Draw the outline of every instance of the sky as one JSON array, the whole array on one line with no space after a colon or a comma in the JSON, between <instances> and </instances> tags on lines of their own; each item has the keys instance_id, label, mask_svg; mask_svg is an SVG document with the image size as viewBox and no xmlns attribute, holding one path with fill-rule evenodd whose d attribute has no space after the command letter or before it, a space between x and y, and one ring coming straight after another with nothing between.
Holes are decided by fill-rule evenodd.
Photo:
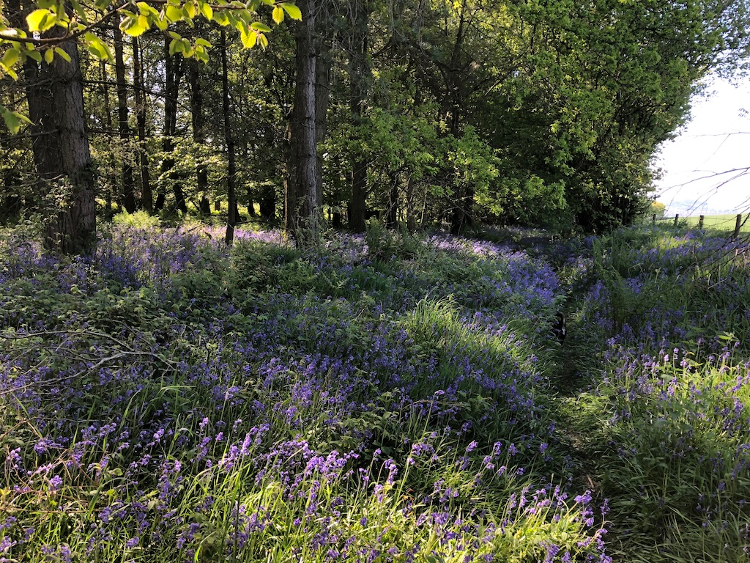
<instances>
[{"instance_id":1,"label":"sky","mask_svg":"<svg viewBox=\"0 0 750 563\"><path fill-rule=\"evenodd\" d=\"M693 215L750 212L750 78L735 86L720 78L710 82L704 94L694 97L692 101L691 121L684 127L677 138L662 145L654 166L663 170L663 178L656 183L656 199L666 205L666 215L673 215L678 213L682 216Z\"/></svg>"}]
</instances>

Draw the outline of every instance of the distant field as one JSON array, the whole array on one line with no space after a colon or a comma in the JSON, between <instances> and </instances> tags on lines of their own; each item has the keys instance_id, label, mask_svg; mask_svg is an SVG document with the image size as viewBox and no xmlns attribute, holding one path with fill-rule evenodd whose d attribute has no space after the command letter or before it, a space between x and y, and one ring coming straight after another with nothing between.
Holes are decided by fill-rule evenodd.
<instances>
[{"instance_id":1,"label":"distant field","mask_svg":"<svg viewBox=\"0 0 750 563\"><path fill-rule=\"evenodd\" d=\"M711 229L723 231L733 231L735 227L737 214L724 214L720 215L706 215L704 218L703 227L706 229ZM689 227L697 227L699 222L699 216L678 217L680 222L686 222ZM746 213L742 215L742 221L741 232L746 233L750 233L750 216ZM674 222L674 214L670 217L666 216L656 220L661 223Z\"/></svg>"}]
</instances>

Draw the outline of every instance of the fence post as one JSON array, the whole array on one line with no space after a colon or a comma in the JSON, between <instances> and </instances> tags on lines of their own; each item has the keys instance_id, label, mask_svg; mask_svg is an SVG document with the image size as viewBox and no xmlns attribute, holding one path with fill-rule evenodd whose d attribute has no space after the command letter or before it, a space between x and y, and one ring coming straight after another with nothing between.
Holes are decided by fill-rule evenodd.
<instances>
[{"instance_id":1,"label":"fence post","mask_svg":"<svg viewBox=\"0 0 750 563\"><path fill-rule=\"evenodd\" d=\"M655 224L656 220L656 214L653 214L652 217L652 224Z\"/></svg>"},{"instance_id":2,"label":"fence post","mask_svg":"<svg viewBox=\"0 0 750 563\"><path fill-rule=\"evenodd\" d=\"M679 214L676 214L675 216L674 223L674 227L676 228L678 224Z\"/></svg>"},{"instance_id":3,"label":"fence post","mask_svg":"<svg viewBox=\"0 0 750 563\"><path fill-rule=\"evenodd\" d=\"M733 235L733 238L736 239L739 237L740 230L742 223L742 214L738 214L736 218L736 223Z\"/></svg>"},{"instance_id":4,"label":"fence post","mask_svg":"<svg viewBox=\"0 0 750 563\"><path fill-rule=\"evenodd\" d=\"M699 217L698 228L700 230L704 229L703 228L704 222L704 215L700 215Z\"/></svg>"}]
</instances>

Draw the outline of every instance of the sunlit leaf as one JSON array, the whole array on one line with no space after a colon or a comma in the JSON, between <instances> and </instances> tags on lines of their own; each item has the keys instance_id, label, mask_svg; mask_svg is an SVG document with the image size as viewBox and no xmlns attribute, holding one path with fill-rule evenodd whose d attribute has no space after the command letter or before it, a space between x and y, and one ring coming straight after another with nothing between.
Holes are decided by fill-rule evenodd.
<instances>
[{"instance_id":1,"label":"sunlit leaf","mask_svg":"<svg viewBox=\"0 0 750 563\"><path fill-rule=\"evenodd\" d=\"M213 18L213 10L211 6L210 6L208 2L201 2L199 3L201 14L208 20L212 20Z\"/></svg>"},{"instance_id":2,"label":"sunlit leaf","mask_svg":"<svg viewBox=\"0 0 750 563\"><path fill-rule=\"evenodd\" d=\"M191 19L195 17L196 13L195 3L189 2L184 5L183 11L187 16L187 17Z\"/></svg>"},{"instance_id":3,"label":"sunlit leaf","mask_svg":"<svg viewBox=\"0 0 750 563\"><path fill-rule=\"evenodd\" d=\"M219 11L214 14L214 21L216 21L219 25L224 26L228 25L230 22L229 18L226 12L224 11Z\"/></svg>"},{"instance_id":4,"label":"sunlit leaf","mask_svg":"<svg viewBox=\"0 0 750 563\"><path fill-rule=\"evenodd\" d=\"M297 20L301 20L302 18L301 10L295 5L290 3L284 3L280 5L292 19Z\"/></svg>"},{"instance_id":5,"label":"sunlit leaf","mask_svg":"<svg viewBox=\"0 0 750 563\"><path fill-rule=\"evenodd\" d=\"M11 48L4 54L2 59L2 63L8 70L12 67L19 61L20 57L20 51L16 48Z\"/></svg>"},{"instance_id":6,"label":"sunlit leaf","mask_svg":"<svg viewBox=\"0 0 750 563\"><path fill-rule=\"evenodd\" d=\"M259 22L254 22L250 27L255 30L261 32L270 32L272 31L270 27L264 24Z\"/></svg>"},{"instance_id":7,"label":"sunlit leaf","mask_svg":"<svg viewBox=\"0 0 750 563\"><path fill-rule=\"evenodd\" d=\"M69 63L71 62L71 58L69 54L63 49L59 47L55 47L54 52L59 56L67 62Z\"/></svg>"},{"instance_id":8,"label":"sunlit leaf","mask_svg":"<svg viewBox=\"0 0 750 563\"><path fill-rule=\"evenodd\" d=\"M257 35L253 31L249 33L241 33L241 40L244 47L248 49L252 49L255 45L257 41Z\"/></svg>"},{"instance_id":9,"label":"sunlit leaf","mask_svg":"<svg viewBox=\"0 0 750 563\"><path fill-rule=\"evenodd\" d=\"M259 35L258 33L258 42L264 50L268 47L268 40L266 36L264 34L260 33Z\"/></svg>"},{"instance_id":10,"label":"sunlit leaf","mask_svg":"<svg viewBox=\"0 0 750 563\"><path fill-rule=\"evenodd\" d=\"M181 9L177 7L169 4L166 8L166 15L168 20L172 22L178 21L183 19L183 13Z\"/></svg>"},{"instance_id":11,"label":"sunlit leaf","mask_svg":"<svg viewBox=\"0 0 750 563\"><path fill-rule=\"evenodd\" d=\"M109 46L96 35L88 31L84 36L85 43L89 51L96 57L103 60L111 60L113 57Z\"/></svg>"},{"instance_id":12,"label":"sunlit leaf","mask_svg":"<svg viewBox=\"0 0 750 563\"><path fill-rule=\"evenodd\" d=\"M277 6L273 9L272 16L272 18L276 24L280 24L283 22L284 16L284 11L281 7Z\"/></svg>"},{"instance_id":13,"label":"sunlit leaf","mask_svg":"<svg viewBox=\"0 0 750 563\"><path fill-rule=\"evenodd\" d=\"M16 134L20 130L21 126L21 122L16 113L4 109L3 114L3 118L6 126L12 134Z\"/></svg>"},{"instance_id":14,"label":"sunlit leaf","mask_svg":"<svg viewBox=\"0 0 750 563\"><path fill-rule=\"evenodd\" d=\"M47 49L44 53L44 59L47 64L51 64L53 62L54 58L54 51L51 49Z\"/></svg>"},{"instance_id":15,"label":"sunlit leaf","mask_svg":"<svg viewBox=\"0 0 750 563\"><path fill-rule=\"evenodd\" d=\"M47 30L54 26L57 19L56 15L46 9L37 9L29 14L26 19L30 32L42 32Z\"/></svg>"},{"instance_id":16,"label":"sunlit leaf","mask_svg":"<svg viewBox=\"0 0 750 563\"><path fill-rule=\"evenodd\" d=\"M124 19L120 27L123 32L130 36L136 37L141 35L150 28L148 17L141 15L138 16Z\"/></svg>"}]
</instances>

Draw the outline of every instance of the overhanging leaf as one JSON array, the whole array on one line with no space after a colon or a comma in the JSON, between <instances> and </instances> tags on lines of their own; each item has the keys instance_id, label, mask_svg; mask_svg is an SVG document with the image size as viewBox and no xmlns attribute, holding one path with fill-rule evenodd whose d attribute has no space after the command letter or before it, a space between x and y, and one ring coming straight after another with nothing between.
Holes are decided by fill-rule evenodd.
<instances>
[{"instance_id":1,"label":"overhanging leaf","mask_svg":"<svg viewBox=\"0 0 750 563\"><path fill-rule=\"evenodd\" d=\"M256 22L250 25L250 27L255 30L261 32L266 32L264 33L270 32L272 31L270 27L260 22Z\"/></svg>"},{"instance_id":2,"label":"overhanging leaf","mask_svg":"<svg viewBox=\"0 0 750 563\"><path fill-rule=\"evenodd\" d=\"M69 54L63 49L59 47L55 47L54 52L63 59L67 62L69 63L71 62L71 58Z\"/></svg>"},{"instance_id":3,"label":"overhanging leaf","mask_svg":"<svg viewBox=\"0 0 750 563\"><path fill-rule=\"evenodd\" d=\"M6 69L9 69L15 65L19 61L20 57L20 51L16 48L11 48L5 53L2 59L2 63Z\"/></svg>"},{"instance_id":4,"label":"overhanging leaf","mask_svg":"<svg viewBox=\"0 0 750 563\"><path fill-rule=\"evenodd\" d=\"M282 3L281 6L292 19L297 20L301 20L302 18L301 10L295 5L290 3Z\"/></svg>"},{"instance_id":5,"label":"overhanging leaf","mask_svg":"<svg viewBox=\"0 0 750 563\"><path fill-rule=\"evenodd\" d=\"M56 15L46 9L37 9L29 14L26 19L30 32L42 32L47 30L54 26L57 19Z\"/></svg>"}]
</instances>

